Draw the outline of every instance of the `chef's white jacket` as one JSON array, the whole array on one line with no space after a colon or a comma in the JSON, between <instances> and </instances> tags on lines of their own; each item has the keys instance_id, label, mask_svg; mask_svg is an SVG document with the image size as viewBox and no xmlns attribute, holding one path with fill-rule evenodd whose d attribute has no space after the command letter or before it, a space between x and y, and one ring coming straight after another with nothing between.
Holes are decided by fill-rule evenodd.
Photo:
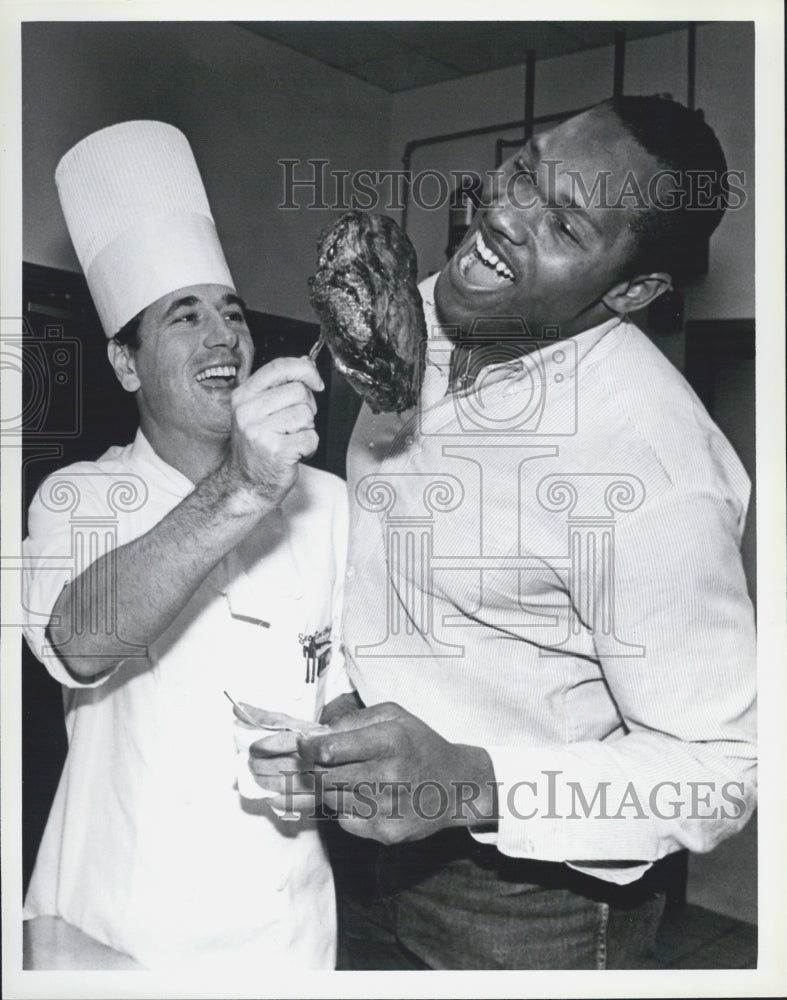
<instances>
[{"instance_id":1,"label":"chef's white jacket","mask_svg":"<svg viewBox=\"0 0 787 1000\"><path fill-rule=\"evenodd\" d=\"M30 507L24 585L27 641L52 675L63 684L69 750L26 899L25 917L53 913L152 969L241 972L273 967L330 969L335 963L335 906L331 871L314 821L279 819L264 802L243 799L237 789L233 712L223 689L239 700L303 718L318 718L325 699L347 685L337 649L330 669L307 683L303 637L333 630L339 609L346 545L346 500L344 484L334 476L304 466L282 507L214 568L170 627L146 652L129 646L129 656L113 673L87 685L73 680L47 641L44 630L61 588L104 551L129 542L154 526L193 489L191 482L159 458L140 431L131 446L110 448L96 463L77 463L47 479ZM89 622L74 627L105 627Z\"/></svg>"}]
</instances>

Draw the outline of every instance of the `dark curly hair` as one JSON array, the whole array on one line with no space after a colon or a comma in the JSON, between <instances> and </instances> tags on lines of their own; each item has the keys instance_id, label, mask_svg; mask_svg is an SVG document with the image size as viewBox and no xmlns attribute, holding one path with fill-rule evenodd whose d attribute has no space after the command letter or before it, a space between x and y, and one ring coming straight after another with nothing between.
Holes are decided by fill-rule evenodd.
<instances>
[{"instance_id":1,"label":"dark curly hair","mask_svg":"<svg viewBox=\"0 0 787 1000\"><path fill-rule=\"evenodd\" d=\"M639 251L634 264L640 273L663 269L678 278L695 270L697 259L720 222L728 202L727 165L725 155L715 134L705 121L701 111L691 110L666 96L621 96L602 102L597 108L609 111L664 170L672 172L673 191L670 198L677 207L650 204L648 208L636 214L631 226L638 238ZM701 198L695 181L702 175Z\"/></svg>"}]
</instances>

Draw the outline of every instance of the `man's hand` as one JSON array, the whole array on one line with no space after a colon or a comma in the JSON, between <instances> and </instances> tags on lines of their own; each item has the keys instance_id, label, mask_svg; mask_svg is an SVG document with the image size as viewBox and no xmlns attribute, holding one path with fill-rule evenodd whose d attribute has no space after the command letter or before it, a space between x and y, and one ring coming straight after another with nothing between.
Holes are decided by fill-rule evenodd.
<instances>
[{"instance_id":1,"label":"man's hand","mask_svg":"<svg viewBox=\"0 0 787 1000\"><path fill-rule=\"evenodd\" d=\"M313 392L322 390L324 385L313 363L304 358L279 358L262 367L231 394L232 426L230 450L225 466L232 479L271 502L277 503L290 491L297 477L299 461L313 454L319 442L314 428L315 402Z\"/></svg>"},{"instance_id":2,"label":"man's hand","mask_svg":"<svg viewBox=\"0 0 787 1000\"><path fill-rule=\"evenodd\" d=\"M337 812L340 825L353 834L387 843L421 839L449 825L469 825L497 820L497 808L492 761L482 748L450 743L416 717L394 703L387 703L344 713L334 721L330 733L299 736L297 746L304 765L314 768L317 793L325 804Z\"/></svg>"},{"instance_id":3,"label":"man's hand","mask_svg":"<svg viewBox=\"0 0 787 1000\"><path fill-rule=\"evenodd\" d=\"M337 725L339 721L348 715L354 714L364 707L359 695L355 692L348 692L339 695L330 701L324 708L319 721L324 725L329 726Z\"/></svg>"}]
</instances>

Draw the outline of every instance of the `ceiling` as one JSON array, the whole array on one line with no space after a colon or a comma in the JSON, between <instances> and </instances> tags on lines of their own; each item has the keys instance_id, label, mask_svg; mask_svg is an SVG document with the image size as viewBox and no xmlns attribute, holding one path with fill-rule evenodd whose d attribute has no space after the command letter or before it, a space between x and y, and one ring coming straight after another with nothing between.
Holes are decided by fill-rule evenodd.
<instances>
[{"instance_id":1,"label":"ceiling","mask_svg":"<svg viewBox=\"0 0 787 1000\"><path fill-rule=\"evenodd\" d=\"M534 49L537 60L613 44L615 31L624 31L627 41L687 28L689 22L661 21L561 21L514 22L496 21L393 21L389 22L313 21L236 22L251 31L392 93L523 63L527 49Z\"/></svg>"}]
</instances>

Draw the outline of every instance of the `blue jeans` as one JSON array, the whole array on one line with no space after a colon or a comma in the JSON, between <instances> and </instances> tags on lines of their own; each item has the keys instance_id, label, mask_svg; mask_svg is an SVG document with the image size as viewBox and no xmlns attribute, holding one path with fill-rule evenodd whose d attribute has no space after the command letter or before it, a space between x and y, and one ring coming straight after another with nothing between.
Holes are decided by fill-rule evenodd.
<instances>
[{"instance_id":1,"label":"blue jeans","mask_svg":"<svg viewBox=\"0 0 787 1000\"><path fill-rule=\"evenodd\" d=\"M559 864L507 858L491 846L476 844L465 830L446 831L420 842L389 847L351 837L331 823L329 843L336 876L339 905L339 969L420 969L599 969L655 967L651 956L664 904L664 893L659 891L657 873L628 887L613 886Z\"/></svg>"}]
</instances>

